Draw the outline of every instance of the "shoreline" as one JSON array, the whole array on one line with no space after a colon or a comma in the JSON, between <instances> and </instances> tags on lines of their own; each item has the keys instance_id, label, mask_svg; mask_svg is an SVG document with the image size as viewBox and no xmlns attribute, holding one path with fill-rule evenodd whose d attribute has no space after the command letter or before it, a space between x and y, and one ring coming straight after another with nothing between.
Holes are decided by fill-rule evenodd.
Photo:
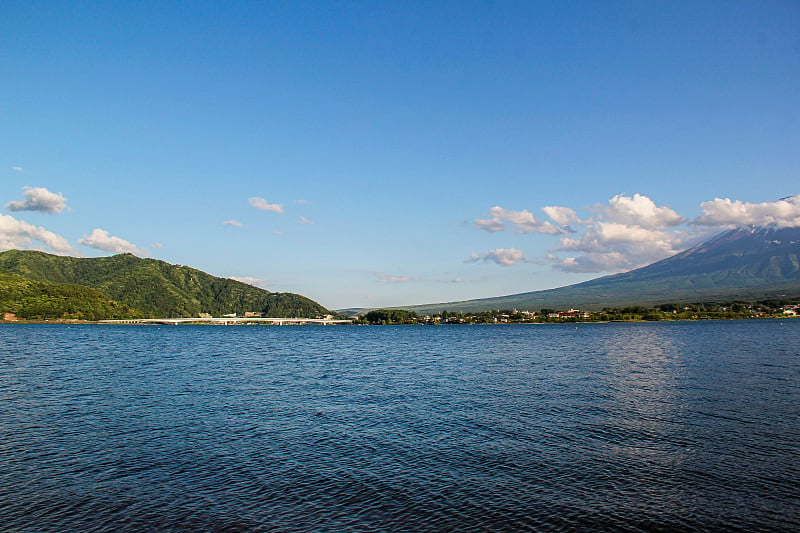
<instances>
[{"instance_id":1,"label":"shoreline","mask_svg":"<svg viewBox=\"0 0 800 533\"><path fill-rule=\"evenodd\" d=\"M699 322L724 321L765 320L791 320L800 318L800 316L769 316L765 317L719 318L714 317L704 318L683 318L671 320L594 320L550 322L510 322L484 323L476 322L472 323L416 324L403 324L399 323L389 324L331 324L329 325L348 326L390 327L405 326L467 326L471 325L486 326L533 325L573 325L577 326L583 324L658 323ZM268 324L255 322L223 323L200 322L175 324L157 323L110 323L102 321L90 321L71 319L53 319L49 320L0 320L0 326L7 325L91 325L114 326L177 326L277 326L277 324ZM308 323L306 324L289 324L296 325L313 326L321 324Z\"/></svg>"}]
</instances>

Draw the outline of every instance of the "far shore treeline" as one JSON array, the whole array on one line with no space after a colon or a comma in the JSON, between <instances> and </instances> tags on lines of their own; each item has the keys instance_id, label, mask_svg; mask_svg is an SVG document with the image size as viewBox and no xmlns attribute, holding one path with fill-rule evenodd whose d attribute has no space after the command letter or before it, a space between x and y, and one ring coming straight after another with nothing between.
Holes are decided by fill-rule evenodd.
<instances>
[{"instance_id":1,"label":"far shore treeline","mask_svg":"<svg viewBox=\"0 0 800 533\"><path fill-rule=\"evenodd\" d=\"M752 302L741 301L722 303L710 302L663 304L654 307L636 306L617 308L608 308L594 312L571 309L566 310L542 309L537 311L495 310L468 313L443 311L435 314L423 315L404 309L375 309L351 319L353 325L442 325L465 324L539 324L668 321L701 320L725 320L794 318L800 316L800 298L784 300L774 299ZM91 322L104 319L87 318L89 313L120 313L119 304L87 291L68 287L62 291L50 294L41 300L40 314L30 315L8 313L0 302L0 323L51 322ZM73 305L82 305L82 312L60 314L63 306ZM122 310L131 314L130 318L142 318L141 314L128 308ZM0 294L4 294L5 276L0 275ZM341 315L327 315L345 318ZM240 323L248 323L246 319Z\"/></svg>"},{"instance_id":2,"label":"far shore treeline","mask_svg":"<svg viewBox=\"0 0 800 533\"><path fill-rule=\"evenodd\" d=\"M607 308L597 312L591 312L572 309L565 310L541 309L537 311L497 310L467 313L443 311L439 313L428 315L421 315L413 311L401 309L382 309L372 310L359 316L354 320L355 324L383 325L474 324L525 323L601 322L618 321L663 321L686 320L723 320L765 318L790 318L800 314L800 298L783 300L775 299L752 302L739 301L723 303L705 302L672 304L662 304L654 307L634 306L619 308Z\"/></svg>"}]
</instances>

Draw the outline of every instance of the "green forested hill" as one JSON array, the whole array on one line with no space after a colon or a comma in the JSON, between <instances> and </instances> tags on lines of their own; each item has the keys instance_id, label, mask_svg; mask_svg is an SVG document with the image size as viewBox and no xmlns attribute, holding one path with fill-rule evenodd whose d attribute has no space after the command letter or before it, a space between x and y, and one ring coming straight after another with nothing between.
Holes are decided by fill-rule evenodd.
<instances>
[{"instance_id":1,"label":"green forested hill","mask_svg":"<svg viewBox=\"0 0 800 533\"><path fill-rule=\"evenodd\" d=\"M132 309L111 299L97 291L88 287L73 285L62 285L28 279L16 275L0 274L0 316L5 313L12 313L19 319L77 319L90 320L136 318L142 317L144 313Z\"/></svg>"},{"instance_id":2,"label":"green forested hill","mask_svg":"<svg viewBox=\"0 0 800 533\"><path fill-rule=\"evenodd\" d=\"M32 251L9 250L0 254L0 274L12 274L26 279L51 284L89 287L109 299L150 317L187 317L207 313L217 316L233 313L261 312L274 317L310 317L327 314L327 310L316 302L300 295L289 293L274 293L232 280L216 277L196 269L152 259L145 259L126 254L96 258L81 258L58 256Z\"/></svg>"}]
</instances>

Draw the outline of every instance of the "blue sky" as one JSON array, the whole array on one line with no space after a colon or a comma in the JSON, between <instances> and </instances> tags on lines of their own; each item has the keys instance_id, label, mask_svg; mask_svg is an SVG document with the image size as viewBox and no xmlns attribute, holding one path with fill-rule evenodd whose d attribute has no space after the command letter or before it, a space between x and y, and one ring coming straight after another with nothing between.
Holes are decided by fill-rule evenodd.
<instances>
[{"instance_id":1,"label":"blue sky","mask_svg":"<svg viewBox=\"0 0 800 533\"><path fill-rule=\"evenodd\" d=\"M245 280L271 290L302 293L331 308L392 306L503 295L570 284L658 260L724 228L741 223L800 225L800 4L792 1L744 2L247 2L99 2L4 2L0 8L0 67L0 249L22 248L93 257L126 251Z\"/></svg>"}]
</instances>

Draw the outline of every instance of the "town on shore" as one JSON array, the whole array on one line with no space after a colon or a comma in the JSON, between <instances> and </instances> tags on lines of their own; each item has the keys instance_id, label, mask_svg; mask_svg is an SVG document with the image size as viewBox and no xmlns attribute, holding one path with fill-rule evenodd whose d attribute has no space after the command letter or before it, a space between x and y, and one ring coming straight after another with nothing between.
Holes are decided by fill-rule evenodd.
<instances>
[{"instance_id":1,"label":"town on shore","mask_svg":"<svg viewBox=\"0 0 800 533\"><path fill-rule=\"evenodd\" d=\"M401 309L374 309L351 319L340 314L319 316L311 318L264 318L262 313L247 313L242 316L228 314L223 317L215 318L208 314L197 317L150 319L103 320L95 321L63 317L40 317L33 319L20 318L11 313L4 313L0 318L0 323L11 324L49 323L54 324L129 324L264 325L419 325L474 324L529 324L536 323L677 321L692 320L730 320L776 318L791 318L800 316L800 301L767 300L754 303L737 302L720 304L716 303L665 304L654 307L635 306L620 308L609 308L598 311L542 309L538 311L516 310L493 310L467 313L443 311L435 314L420 315L413 311Z\"/></svg>"},{"instance_id":2,"label":"town on shore","mask_svg":"<svg viewBox=\"0 0 800 533\"><path fill-rule=\"evenodd\" d=\"M796 317L800 312L800 301L765 300L753 303L736 302L722 303L665 304L654 307L635 306L620 308L608 308L598 311L542 309L538 311L516 310L493 310L467 313L442 311L436 314L420 315L413 311L398 309L382 309L372 310L355 318L353 323L374 325L407 324L433 325L438 324L492 324L515 323L608 322L672 321L679 320L725 320L767 318L783 318Z\"/></svg>"}]
</instances>

